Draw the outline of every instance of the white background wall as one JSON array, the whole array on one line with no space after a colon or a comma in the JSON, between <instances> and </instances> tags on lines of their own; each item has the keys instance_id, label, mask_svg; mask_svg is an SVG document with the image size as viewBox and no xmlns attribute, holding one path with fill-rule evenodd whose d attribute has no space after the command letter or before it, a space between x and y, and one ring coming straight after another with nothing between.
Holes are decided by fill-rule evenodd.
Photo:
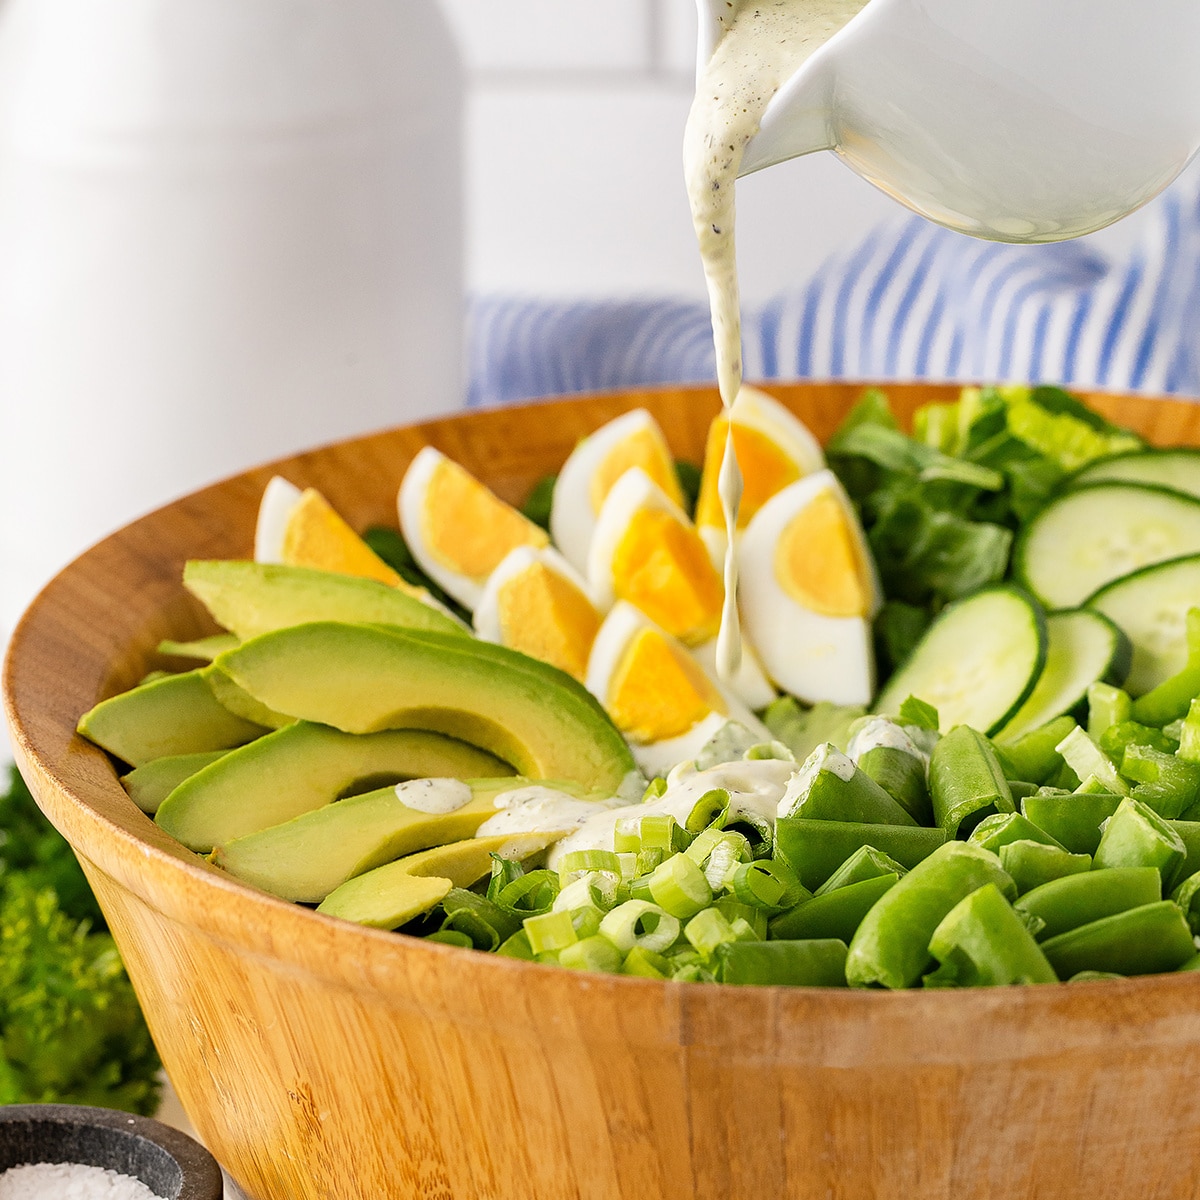
<instances>
[{"instance_id":1,"label":"white background wall","mask_svg":"<svg viewBox=\"0 0 1200 1200\"><path fill-rule=\"evenodd\" d=\"M703 285L682 179L680 144L694 81L696 20L693 0L442 0L461 43L469 84L467 115L467 224L469 285L477 290L555 295L640 294L703 295ZM826 153L770 169L739 182L739 249L744 297L751 302L807 277L830 251L896 211L893 204Z\"/></svg>"}]
</instances>

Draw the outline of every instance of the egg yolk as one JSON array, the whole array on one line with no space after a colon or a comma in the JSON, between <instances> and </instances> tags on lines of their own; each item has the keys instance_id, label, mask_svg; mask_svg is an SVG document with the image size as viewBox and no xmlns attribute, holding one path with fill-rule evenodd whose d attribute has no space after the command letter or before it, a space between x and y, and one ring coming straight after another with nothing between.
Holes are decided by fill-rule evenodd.
<instances>
[{"instance_id":1,"label":"egg yolk","mask_svg":"<svg viewBox=\"0 0 1200 1200\"><path fill-rule=\"evenodd\" d=\"M724 587L695 528L683 524L672 514L662 510L642 509L634 513L614 550L611 565L614 592L618 598L628 601L665 630L689 644L700 644L715 636L719 627Z\"/></svg>"},{"instance_id":2,"label":"egg yolk","mask_svg":"<svg viewBox=\"0 0 1200 1200\"><path fill-rule=\"evenodd\" d=\"M281 558L285 564L320 569L369 578L409 591L413 591L392 568L383 562L332 507L320 492L310 488L304 491L291 512L284 533Z\"/></svg>"},{"instance_id":3,"label":"egg yolk","mask_svg":"<svg viewBox=\"0 0 1200 1200\"><path fill-rule=\"evenodd\" d=\"M610 681L606 706L615 724L632 741L647 744L682 735L714 711L725 714L726 707L720 693L699 665L680 647L666 640L657 630L646 628L638 631L630 641Z\"/></svg>"},{"instance_id":4,"label":"egg yolk","mask_svg":"<svg viewBox=\"0 0 1200 1200\"><path fill-rule=\"evenodd\" d=\"M867 616L872 593L868 570L859 541L851 527L847 513L834 495L827 491L819 494L788 523L777 541L774 563L776 577L784 592L810 611L833 617Z\"/></svg>"},{"instance_id":5,"label":"egg yolk","mask_svg":"<svg viewBox=\"0 0 1200 1200\"><path fill-rule=\"evenodd\" d=\"M593 514L598 513L614 484L630 468L639 467L677 504L682 506L683 498L677 475L666 445L655 429L644 427L628 435L610 449L606 456L593 471L590 478L589 493Z\"/></svg>"},{"instance_id":6,"label":"egg yolk","mask_svg":"<svg viewBox=\"0 0 1200 1200\"><path fill-rule=\"evenodd\" d=\"M545 547L549 541L549 534L502 501L458 464L448 459L441 459L431 472L423 500L421 517L422 531L428 552L441 566L481 583L510 551L522 545Z\"/></svg>"},{"instance_id":7,"label":"egg yolk","mask_svg":"<svg viewBox=\"0 0 1200 1200\"><path fill-rule=\"evenodd\" d=\"M600 623L599 615L587 597L573 582L539 562L505 580L497 591L497 603L503 644L563 670L582 681L585 675L589 653Z\"/></svg>"},{"instance_id":8,"label":"egg yolk","mask_svg":"<svg viewBox=\"0 0 1200 1200\"><path fill-rule=\"evenodd\" d=\"M733 443L744 485L737 526L742 529L757 511L775 494L801 477L800 466L771 437L757 429L735 422L733 426ZM696 523L701 526L723 528L725 523L718 488L720 466L725 446L728 417L720 414L710 426L707 439L701 484L696 511Z\"/></svg>"}]
</instances>

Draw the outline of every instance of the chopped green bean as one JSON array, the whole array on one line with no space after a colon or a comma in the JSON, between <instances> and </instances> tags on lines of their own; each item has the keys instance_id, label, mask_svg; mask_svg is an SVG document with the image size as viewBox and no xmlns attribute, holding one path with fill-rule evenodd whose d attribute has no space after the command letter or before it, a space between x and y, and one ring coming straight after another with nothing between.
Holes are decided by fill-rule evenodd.
<instances>
[{"instance_id":1,"label":"chopped green bean","mask_svg":"<svg viewBox=\"0 0 1200 1200\"><path fill-rule=\"evenodd\" d=\"M1033 841L1064 849L1058 841L1020 813L1004 813L987 816L972 832L968 840L999 855L1001 847L1015 841L1022 840Z\"/></svg>"},{"instance_id":2,"label":"chopped green bean","mask_svg":"<svg viewBox=\"0 0 1200 1200\"><path fill-rule=\"evenodd\" d=\"M829 743L825 743L812 752L789 784L779 806L779 812L783 817L911 826L918 824L904 807L859 767Z\"/></svg>"},{"instance_id":3,"label":"chopped green bean","mask_svg":"<svg viewBox=\"0 0 1200 1200\"><path fill-rule=\"evenodd\" d=\"M1014 812L1015 807L1008 784L991 742L977 731L967 726L958 726L939 741L930 757L929 785L935 822L953 837L964 821L979 820L993 812Z\"/></svg>"},{"instance_id":4,"label":"chopped green bean","mask_svg":"<svg viewBox=\"0 0 1200 1200\"><path fill-rule=\"evenodd\" d=\"M1061 716L1013 741L998 746L998 755L1008 778L1014 780L1028 780L1039 784L1044 783L1063 766L1064 760L1055 748L1078 724L1071 716Z\"/></svg>"},{"instance_id":5,"label":"chopped green bean","mask_svg":"<svg viewBox=\"0 0 1200 1200\"><path fill-rule=\"evenodd\" d=\"M1043 921L1040 938L1049 938L1122 911L1154 903L1162 899L1162 879L1155 867L1131 867L1087 872L1052 880L1020 896L1015 902L1015 908Z\"/></svg>"},{"instance_id":6,"label":"chopped green bean","mask_svg":"<svg viewBox=\"0 0 1200 1200\"><path fill-rule=\"evenodd\" d=\"M880 897L890 889L901 876L896 871L846 884L826 893L816 895L770 921L769 928L771 938L793 939L835 938L849 943L866 914Z\"/></svg>"},{"instance_id":7,"label":"chopped green bean","mask_svg":"<svg viewBox=\"0 0 1200 1200\"><path fill-rule=\"evenodd\" d=\"M961 900L987 883L994 883L1008 897L1015 896L1015 887L995 854L967 842L947 842L913 868L878 900L862 921L850 944L846 969L850 986L910 987L918 981L930 965L929 941L942 919Z\"/></svg>"},{"instance_id":8,"label":"chopped green bean","mask_svg":"<svg viewBox=\"0 0 1200 1200\"><path fill-rule=\"evenodd\" d=\"M905 809L917 824L932 825L932 810L926 776L926 766L923 758L893 746L875 746L864 752L858 759L857 765L867 776L875 781Z\"/></svg>"},{"instance_id":9,"label":"chopped green bean","mask_svg":"<svg viewBox=\"0 0 1200 1200\"><path fill-rule=\"evenodd\" d=\"M1070 852L1094 854L1100 843L1102 824L1114 814L1123 798L1117 795L1078 793L1072 792L1056 794L1041 793L1026 798L1022 803L1023 813L1037 826L1053 837Z\"/></svg>"},{"instance_id":10,"label":"chopped green bean","mask_svg":"<svg viewBox=\"0 0 1200 1200\"><path fill-rule=\"evenodd\" d=\"M1177 868L1185 859L1186 849L1182 838L1168 823L1144 803L1127 796L1104 826L1100 842L1094 856L1094 869L1121 867L1152 866L1159 869L1165 884L1172 879Z\"/></svg>"},{"instance_id":11,"label":"chopped green bean","mask_svg":"<svg viewBox=\"0 0 1200 1200\"><path fill-rule=\"evenodd\" d=\"M776 823L776 853L790 863L805 887L814 890L824 883L854 851L864 846L875 847L909 869L914 866L947 840L943 829L912 826L880 825L781 817Z\"/></svg>"},{"instance_id":12,"label":"chopped green bean","mask_svg":"<svg viewBox=\"0 0 1200 1200\"><path fill-rule=\"evenodd\" d=\"M935 928L929 943L929 951L941 964L937 970L924 977L926 987L955 987L1050 983L1057 982L1057 975L1025 925L994 883L988 883L974 891L956 904Z\"/></svg>"},{"instance_id":13,"label":"chopped green bean","mask_svg":"<svg viewBox=\"0 0 1200 1200\"><path fill-rule=\"evenodd\" d=\"M844 987L846 983L845 969L847 948L844 942L831 939L781 940L761 942L728 942L718 947L714 956L717 966L717 976L722 982L747 985L780 985L826 987Z\"/></svg>"},{"instance_id":14,"label":"chopped green bean","mask_svg":"<svg viewBox=\"0 0 1200 1200\"><path fill-rule=\"evenodd\" d=\"M890 873L900 876L906 873L906 868L887 854L867 844L854 851L816 891L814 895L822 895L842 887Z\"/></svg>"},{"instance_id":15,"label":"chopped green bean","mask_svg":"<svg viewBox=\"0 0 1200 1200\"><path fill-rule=\"evenodd\" d=\"M1073 854L1060 847L1033 840L1017 840L1000 847L999 854L1004 869L1013 879L1019 895L1045 883L1058 878L1090 871L1092 864L1091 856L1084 854Z\"/></svg>"},{"instance_id":16,"label":"chopped green bean","mask_svg":"<svg viewBox=\"0 0 1200 1200\"><path fill-rule=\"evenodd\" d=\"M1112 972L1123 975L1138 975L1174 971L1188 961L1196 952L1189 926L1180 908L1170 900L1145 905L1108 916L1045 940L1041 948L1060 977L1074 976L1082 971Z\"/></svg>"}]
</instances>

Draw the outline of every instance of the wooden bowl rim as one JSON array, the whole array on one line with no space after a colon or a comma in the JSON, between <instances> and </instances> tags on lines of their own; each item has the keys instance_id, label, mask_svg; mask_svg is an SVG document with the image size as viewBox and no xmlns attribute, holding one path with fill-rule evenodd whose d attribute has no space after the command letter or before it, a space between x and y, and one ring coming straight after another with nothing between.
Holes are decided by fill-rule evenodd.
<instances>
[{"instance_id":1,"label":"wooden bowl rim","mask_svg":"<svg viewBox=\"0 0 1200 1200\"><path fill-rule=\"evenodd\" d=\"M354 925L294 905L225 876L170 839L127 798L105 753L76 739L78 753L106 768L108 786L93 800L55 774L60 765L28 733L19 675L36 668L28 659L40 619L73 580L84 577L103 550L186 502L203 504L206 497L252 475L270 474L337 447L352 447L403 430L435 435L444 425L488 419L499 412L515 419L536 409L539 418L553 419L554 405L577 406L678 392L712 405L714 389L699 385L586 394L478 411L329 444L234 475L162 507L126 525L75 559L41 590L15 629L4 664L3 695L15 756L45 813L67 836L86 865L107 874L168 918L196 927L211 938L356 991L397 996L396 980L426 973L455 980L466 991L474 974L525 997L519 1012L505 1014L508 1022L543 1024L555 1004L589 995L611 1007L626 994L659 992L663 1017L662 1028L644 1031L650 1041L666 1030L685 1043L690 1028L703 1029L707 1046L744 1044L744 1022L796 1029L816 1020L858 1031L883 1011L910 1026L925 1057L953 1063L968 1043L956 1038L940 1041L947 1016L971 1031L970 1048L976 1057L987 1052L976 1022L1000 1023L1019 1035L1020 1026L1055 1019L1066 1043L1071 1040L1072 999L1080 986L900 991L772 987L746 988L655 981L627 976L587 974L475 952ZM1170 1019L1194 1002L1199 976L1175 974L1087 983L1086 990L1114 1010L1136 1016L1140 1036L1154 1042L1175 1040ZM1181 399L1090 393L1112 404L1194 407ZM834 1037L822 1048L827 1061L851 1065L862 1057L851 1043ZM854 380L846 388L882 387L890 393L919 387L925 395L943 385ZM170 880L169 901L145 883L147 875ZM465 1011L460 1019L487 1026L495 1014ZM904 1062L917 1047L893 1047L896 1062ZM816 384L778 384L797 396ZM106 810L105 794L119 803L119 820ZM1087 1037L1093 1022L1082 1022L1078 1036Z\"/></svg>"}]
</instances>

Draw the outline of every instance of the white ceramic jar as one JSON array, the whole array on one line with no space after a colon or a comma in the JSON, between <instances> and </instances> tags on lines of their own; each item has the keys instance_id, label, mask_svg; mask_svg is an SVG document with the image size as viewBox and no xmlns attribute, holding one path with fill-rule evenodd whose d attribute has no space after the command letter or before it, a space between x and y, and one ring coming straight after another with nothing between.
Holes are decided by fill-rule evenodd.
<instances>
[{"instance_id":1,"label":"white ceramic jar","mask_svg":"<svg viewBox=\"0 0 1200 1200\"><path fill-rule=\"evenodd\" d=\"M0 5L0 631L11 625L37 585L89 542L150 507L222 475L308 445L450 410L460 404L462 351L461 72L453 40L437 5L416 0L5 0Z\"/></svg>"}]
</instances>

